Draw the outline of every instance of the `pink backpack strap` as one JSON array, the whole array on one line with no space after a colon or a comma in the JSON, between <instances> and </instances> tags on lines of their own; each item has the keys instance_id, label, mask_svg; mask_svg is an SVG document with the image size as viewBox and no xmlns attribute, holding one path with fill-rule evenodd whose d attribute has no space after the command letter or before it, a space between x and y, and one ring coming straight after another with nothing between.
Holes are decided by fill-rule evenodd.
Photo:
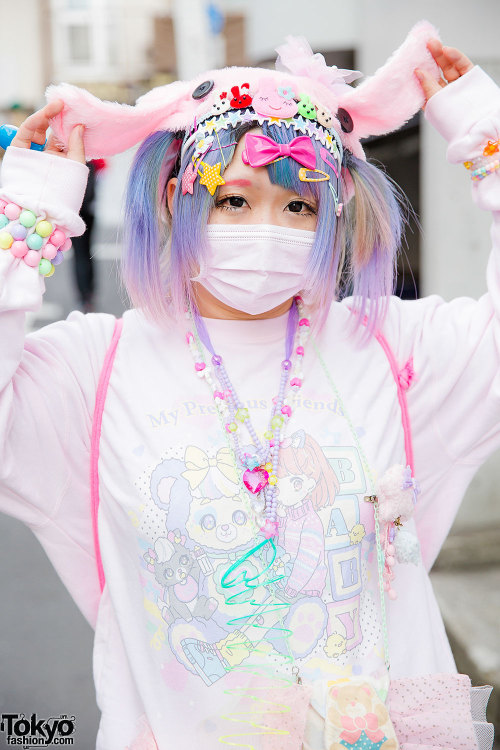
<instances>
[{"instance_id":1,"label":"pink backpack strap","mask_svg":"<svg viewBox=\"0 0 500 750\"><path fill-rule=\"evenodd\" d=\"M97 522L99 501L99 476L98 472L99 452L102 419L108 386L118 343L123 325L123 319L116 319L112 338L106 354L101 372L97 389L92 428L90 459L90 473L91 507L93 534L100 588L102 593L105 582L105 578L102 563L98 534L98 526Z\"/></svg>"},{"instance_id":2,"label":"pink backpack strap","mask_svg":"<svg viewBox=\"0 0 500 750\"><path fill-rule=\"evenodd\" d=\"M403 368L399 370L394 354L385 337L379 331L374 335L387 356L396 385L401 412L402 422L403 426L406 458L406 464L411 467L412 476L415 476L411 428L406 396L406 392L410 386L414 377L413 362L413 357L409 359Z\"/></svg>"},{"instance_id":3,"label":"pink backpack strap","mask_svg":"<svg viewBox=\"0 0 500 750\"><path fill-rule=\"evenodd\" d=\"M398 399L400 406L404 437L406 460L406 464L411 467L412 476L415 476L414 467L414 461L411 428L406 396L406 392L410 386L415 375L413 367L413 359L411 356L400 371L394 354L384 335L380 332L375 332L375 337L381 346L388 360L397 388ZM362 324L366 326L368 323L367 315L363 317ZM348 309L353 312L352 308Z\"/></svg>"}]
</instances>

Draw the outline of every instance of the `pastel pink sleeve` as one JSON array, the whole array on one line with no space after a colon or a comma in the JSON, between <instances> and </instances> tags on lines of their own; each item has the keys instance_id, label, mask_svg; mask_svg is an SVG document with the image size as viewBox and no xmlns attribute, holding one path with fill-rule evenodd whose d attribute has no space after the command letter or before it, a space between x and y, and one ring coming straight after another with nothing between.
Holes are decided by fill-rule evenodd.
<instances>
[{"instance_id":1,"label":"pastel pink sleeve","mask_svg":"<svg viewBox=\"0 0 500 750\"><path fill-rule=\"evenodd\" d=\"M446 302L436 294L416 301L404 301L393 297L384 331L401 367L412 357L416 376L407 393L414 449L416 476L423 490L414 512L427 566L432 564L452 524L466 488L476 470L500 445L500 169L482 180L471 183L473 200L482 209L492 211L491 249L486 272L487 292L478 299L462 297ZM500 138L500 89L480 68L476 67L430 99L426 109L426 117L448 141L447 159L457 164L478 157L489 140L496 141ZM461 166L462 172L457 171L457 179L470 180L468 172Z\"/></svg>"},{"instance_id":2,"label":"pastel pink sleeve","mask_svg":"<svg viewBox=\"0 0 500 750\"><path fill-rule=\"evenodd\" d=\"M57 283L57 268L53 277L45 281L36 268L32 268L6 250L0 250L0 510L26 523L35 533L58 572L88 619L92 621L97 581L92 531L89 486L89 456L91 428L97 382L114 326L113 315L87 315L75 311L69 317L25 337L25 311L37 311L41 304L45 283ZM20 173L31 163L31 184L23 189L15 168L16 154L9 154L9 148L5 157L7 169L2 170L2 194L39 214L44 211L49 219L56 219L70 234L85 228L78 214L86 181L86 166L79 164L76 171L69 163L65 172L53 159L65 164L66 160L32 151L20 149Z\"/></svg>"}]
</instances>

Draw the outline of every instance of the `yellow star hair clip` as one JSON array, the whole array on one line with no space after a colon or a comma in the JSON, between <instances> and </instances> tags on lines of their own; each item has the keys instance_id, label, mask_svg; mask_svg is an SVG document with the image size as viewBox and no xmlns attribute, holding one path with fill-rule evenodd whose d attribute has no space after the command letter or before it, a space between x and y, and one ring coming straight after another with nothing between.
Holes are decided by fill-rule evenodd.
<instances>
[{"instance_id":1,"label":"yellow star hair clip","mask_svg":"<svg viewBox=\"0 0 500 750\"><path fill-rule=\"evenodd\" d=\"M218 185L224 185L225 181L220 174L221 162L219 162L212 166L205 162L201 162L203 169L203 174L200 179L200 185L205 185L213 197Z\"/></svg>"}]
</instances>

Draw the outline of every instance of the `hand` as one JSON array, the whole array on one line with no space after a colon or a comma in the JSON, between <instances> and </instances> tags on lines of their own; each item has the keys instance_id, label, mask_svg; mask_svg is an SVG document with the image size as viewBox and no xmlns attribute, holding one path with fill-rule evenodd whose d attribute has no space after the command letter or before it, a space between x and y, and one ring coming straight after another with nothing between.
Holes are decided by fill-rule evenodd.
<instances>
[{"instance_id":1,"label":"hand","mask_svg":"<svg viewBox=\"0 0 500 750\"><path fill-rule=\"evenodd\" d=\"M462 76L474 67L473 63L459 50L455 48L443 46L441 42L437 39L431 39L427 44L427 48L440 68L445 80L437 81L433 78L428 73L417 68L414 72L418 79L422 87L427 103L431 97L437 93L448 84Z\"/></svg>"},{"instance_id":2,"label":"hand","mask_svg":"<svg viewBox=\"0 0 500 750\"><path fill-rule=\"evenodd\" d=\"M60 100L54 100L24 120L11 143L12 146L29 149L32 142L39 144L44 144L50 119L56 116L64 108L64 102ZM76 125L72 130L69 138L67 151L58 146L55 138L52 133L43 152L50 153L77 161L85 164L85 156L83 140L84 125Z\"/></svg>"}]
</instances>

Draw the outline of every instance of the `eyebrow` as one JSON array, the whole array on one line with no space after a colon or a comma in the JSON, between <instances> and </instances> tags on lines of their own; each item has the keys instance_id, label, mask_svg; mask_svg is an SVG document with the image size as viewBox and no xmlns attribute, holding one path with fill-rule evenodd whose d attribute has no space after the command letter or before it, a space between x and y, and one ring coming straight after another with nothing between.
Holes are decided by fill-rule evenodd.
<instances>
[{"instance_id":1,"label":"eyebrow","mask_svg":"<svg viewBox=\"0 0 500 750\"><path fill-rule=\"evenodd\" d=\"M250 186L252 185L251 181L244 179L237 179L233 180L229 180L225 182L225 185L230 186L237 186L241 187L246 186Z\"/></svg>"}]
</instances>

